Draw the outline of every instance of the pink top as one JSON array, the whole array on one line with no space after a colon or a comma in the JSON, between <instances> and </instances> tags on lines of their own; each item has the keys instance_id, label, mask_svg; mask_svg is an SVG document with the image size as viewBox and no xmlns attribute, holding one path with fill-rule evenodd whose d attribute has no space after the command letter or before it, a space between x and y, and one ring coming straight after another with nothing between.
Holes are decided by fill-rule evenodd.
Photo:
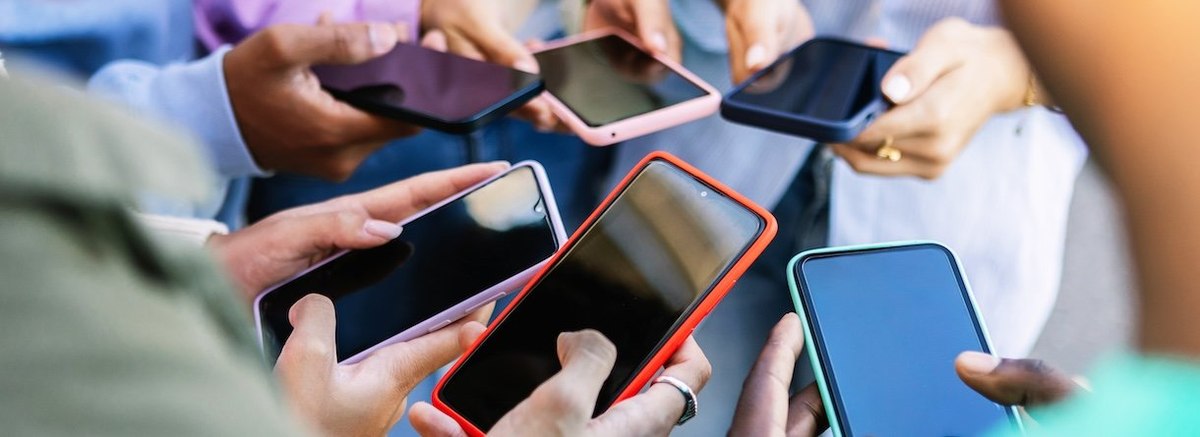
<instances>
[{"instance_id":1,"label":"pink top","mask_svg":"<svg viewBox=\"0 0 1200 437\"><path fill-rule=\"evenodd\" d=\"M408 41L417 41L420 23L420 0L325 0L321 1L301 0L194 0L194 10L195 24L197 36L204 47L211 51L224 44L234 44L258 30L273 24L287 23L304 24L314 24L323 12L329 12L334 22L376 21L381 22L403 22L409 24Z\"/></svg>"}]
</instances>

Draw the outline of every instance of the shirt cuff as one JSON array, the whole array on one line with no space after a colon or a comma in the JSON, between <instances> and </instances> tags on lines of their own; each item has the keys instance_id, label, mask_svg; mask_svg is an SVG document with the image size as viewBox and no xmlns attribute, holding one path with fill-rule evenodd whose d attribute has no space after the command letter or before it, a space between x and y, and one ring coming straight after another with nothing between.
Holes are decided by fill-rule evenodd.
<instances>
[{"instance_id":1,"label":"shirt cuff","mask_svg":"<svg viewBox=\"0 0 1200 437\"><path fill-rule=\"evenodd\" d=\"M211 236L217 234L224 235L229 233L229 229L224 224L212 220L196 219L191 219L150 214L136 213L138 220L155 234L168 238L181 240L196 246L203 246Z\"/></svg>"},{"instance_id":2,"label":"shirt cuff","mask_svg":"<svg viewBox=\"0 0 1200 437\"><path fill-rule=\"evenodd\" d=\"M220 175L226 178L263 175L268 174L256 164L241 135L226 87L223 65L223 58L230 48L224 45L206 57L194 62L170 65L161 68L143 62L121 61L106 66L89 81L89 90L107 95L148 115L182 127L202 141L206 153Z\"/></svg>"},{"instance_id":3,"label":"shirt cuff","mask_svg":"<svg viewBox=\"0 0 1200 437\"><path fill-rule=\"evenodd\" d=\"M419 42L421 24L420 20L421 0L362 0L361 7L361 12L358 16L367 21L376 21L403 22L407 24L409 29L406 41L415 44Z\"/></svg>"}]
</instances>

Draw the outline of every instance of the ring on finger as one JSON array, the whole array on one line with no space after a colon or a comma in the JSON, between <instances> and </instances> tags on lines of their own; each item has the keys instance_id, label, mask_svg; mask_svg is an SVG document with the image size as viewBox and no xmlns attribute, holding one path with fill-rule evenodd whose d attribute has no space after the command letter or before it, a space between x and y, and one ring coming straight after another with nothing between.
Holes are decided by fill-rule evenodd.
<instances>
[{"instance_id":1,"label":"ring on finger","mask_svg":"<svg viewBox=\"0 0 1200 437\"><path fill-rule=\"evenodd\" d=\"M890 136L886 136L879 148L877 148L875 154L878 159L885 160L892 162L897 162L902 159L903 153L897 148L893 146L894 142L894 137Z\"/></svg>"},{"instance_id":2,"label":"ring on finger","mask_svg":"<svg viewBox=\"0 0 1200 437\"><path fill-rule=\"evenodd\" d=\"M685 407L683 412L676 424L676 426L682 425L697 415L698 411L698 405L697 398L693 390L684 382L676 378L669 376L660 376L653 383L665 383L675 387L683 396L685 401Z\"/></svg>"}]
</instances>

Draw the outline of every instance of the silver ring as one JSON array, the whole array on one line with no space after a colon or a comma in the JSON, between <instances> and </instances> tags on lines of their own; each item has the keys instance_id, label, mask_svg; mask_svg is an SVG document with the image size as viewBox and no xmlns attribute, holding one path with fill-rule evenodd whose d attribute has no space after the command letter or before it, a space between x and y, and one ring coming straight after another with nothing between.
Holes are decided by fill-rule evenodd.
<instances>
[{"instance_id":1,"label":"silver ring","mask_svg":"<svg viewBox=\"0 0 1200 437\"><path fill-rule=\"evenodd\" d=\"M666 383L673 386L684 396L685 406L683 413L677 422L676 426L682 425L697 415L698 411L698 403L696 395L693 391L687 384L676 378L669 376L660 376L653 383Z\"/></svg>"}]
</instances>

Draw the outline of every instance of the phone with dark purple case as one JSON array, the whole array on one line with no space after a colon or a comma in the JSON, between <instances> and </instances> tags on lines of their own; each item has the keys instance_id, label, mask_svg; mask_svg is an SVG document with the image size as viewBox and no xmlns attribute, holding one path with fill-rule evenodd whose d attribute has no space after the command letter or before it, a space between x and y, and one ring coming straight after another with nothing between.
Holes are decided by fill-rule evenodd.
<instances>
[{"instance_id":1,"label":"phone with dark purple case","mask_svg":"<svg viewBox=\"0 0 1200 437\"><path fill-rule=\"evenodd\" d=\"M814 38L788 53L729 92L721 102L721 116L730 121L803 137L825 143L838 143L851 140L891 105L879 91L882 78L903 53L832 38Z\"/></svg>"},{"instance_id":2,"label":"phone with dark purple case","mask_svg":"<svg viewBox=\"0 0 1200 437\"><path fill-rule=\"evenodd\" d=\"M390 52L361 64L313 66L313 70L323 87L335 97L368 112L450 133L469 133L523 105L541 93L545 86L540 76L511 68L409 44L401 43Z\"/></svg>"}]
</instances>

